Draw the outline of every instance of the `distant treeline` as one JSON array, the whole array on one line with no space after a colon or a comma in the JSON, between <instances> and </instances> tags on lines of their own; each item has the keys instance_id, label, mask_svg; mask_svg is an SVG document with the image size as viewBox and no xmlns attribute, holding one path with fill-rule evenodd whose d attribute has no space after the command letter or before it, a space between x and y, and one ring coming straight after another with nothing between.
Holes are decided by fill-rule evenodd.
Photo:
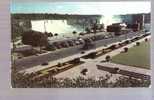
<instances>
[{"instance_id":1,"label":"distant treeline","mask_svg":"<svg viewBox=\"0 0 154 100\"><path fill-rule=\"evenodd\" d=\"M101 18L102 15L79 15L75 14L77 15L69 14L52 14L44 13L46 14L42 13L36 14L33 13L29 14L21 13L19 14L11 14L11 18L16 19L29 19L33 20L44 19L72 19L70 18L75 19L86 19L86 18L90 19L88 18L92 19L96 19Z\"/></svg>"}]
</instances>

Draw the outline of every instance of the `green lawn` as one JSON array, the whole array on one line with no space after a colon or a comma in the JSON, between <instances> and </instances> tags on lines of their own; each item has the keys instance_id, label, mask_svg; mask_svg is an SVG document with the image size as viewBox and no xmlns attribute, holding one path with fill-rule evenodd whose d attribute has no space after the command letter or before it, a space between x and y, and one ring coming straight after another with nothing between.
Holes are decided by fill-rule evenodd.
<instances>
[{"instance_id":1,"label":"green lawn","mask_svg":"<svg viewBox=\"0 0 154 100\"><path fill-rule=\"evenodd\" d=\"M113 57L111 62L117 63L121 64L128 65L136 67L147 68L145 69L150 69L150 43L148 42L143 42L139 45L141 46L135 46L127 50L129 51L126 53L121 53Z\"/></svg>"}]
</instances>

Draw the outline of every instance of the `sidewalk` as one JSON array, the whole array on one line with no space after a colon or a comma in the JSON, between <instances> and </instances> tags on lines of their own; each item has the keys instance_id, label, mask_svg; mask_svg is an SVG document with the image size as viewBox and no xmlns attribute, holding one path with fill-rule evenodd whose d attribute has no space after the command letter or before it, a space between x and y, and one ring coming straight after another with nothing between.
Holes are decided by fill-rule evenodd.
<instances>
[{"instance_id":1,"label":"sidewalk","mask_svg":"<svg viewBox=\"0 0 154 100\"><path fill-rule=\"evenodd\" d=\"M140 68L135 67L126 65L119 64L108 62L103 63L97 64L103 66L110 68L115 68L115 67L120 69L121 70L130 71L128 72L133 72L141 74L148 75L150 76L151 74L151 70Z\"/></svg>"}]
</instances>

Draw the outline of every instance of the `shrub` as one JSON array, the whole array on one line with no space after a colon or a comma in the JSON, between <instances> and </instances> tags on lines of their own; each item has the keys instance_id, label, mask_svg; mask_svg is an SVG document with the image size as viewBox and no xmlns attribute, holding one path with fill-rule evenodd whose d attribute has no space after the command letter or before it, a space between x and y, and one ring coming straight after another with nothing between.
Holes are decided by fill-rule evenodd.
<instances>
[{"instance_id":1,"label":"shrub","mask_svg":"<svg viewBox=\"0 0 154 100\"><path fill-rule=\"evenodd\" d=\"M107 63L108 62L112 59L111 58L108 54L105 59L106 59Z\"/></svg>"},{"instance_id":2,"label":"shrub","mask_svg":"<svg viewBox=\"0 0 154 100\"><path fill-rule=\"evenodd\" d=\"M86 74L88 71L88 69L86 68L82 70L81 73L81 74L86 75Z\"/></svg>"},{"instance_id":3,"label":"shrub","mask_svg":"<svg viewBox=\"0 0 154 100\"><path fill-rule=\"evenodd\" d=\"M102 53L106 53L104 48L103 50L102 48Z\"/></svg>"},{"instance_id":4,"label":"shrub","mask_svg":"<svg viewBox=\"0 0 154 100\"><path fill-rule=\"evenodd\" d=\"M59 62L57 65L59 67L63 66L61 65L63 64Z\"/></svg>"},{"instance_id":5,"label":"shrub","mask_svg":"<svg viewBox=\"0 0 154 100\"><path fill-rule=\"evenodd\" d=\"M122 43L118 43L119 46L122 46Z\"/></svg>"},{"instance_id":6,"label":"shrub","mask_svg":"<svg viewBox=\"0 0 154 100\"><path fill-rule=\"evenodd\" d=\"M82 51L81 54L84 54L85 52L86 51Z\"/></svg>"},{"instance_id":7,"label":"shrub","mask_svg":"<svg viewBox=\"0 0 154 100\"><path fill-rule=\"evenodd\" d=\"M77 77L72 79L66 78L55 78L51 76L53 75L49 75L35 79L33 77L37 75L34 73L32 74L16 73L13 67L11 75L11 83L13 88L83 88L92 87L96 88L103 87L111 87L109 88L116 87L149 87L151 83L150 79L137 79L132 77L120 76L117 80L116 78L116 82L110 82L109 84L108 80L110 80L112 76L106 74L106 77L102 76L97 79L97 80L93 78L89 78ZM118 72L119 69L118 68L114 68L116 69L114 70ZM86 72L89 71L86 69L82 69ZM86 73L85 74L86 76Z\"/></svg>"},{"instance_id":8,"label":"shrub","mask_svg":"<svg viewBox=\"0 0 154 100\"><path fill-rule=\"evenodd\" d=\"M76 59L72 60L72 63L75 64L80 63L80 58L74 58Z\"/></svg>"},{"instance_id":9,"label":"shrub","mask_svg":"<svg viewBox=\"0 0 154 100\"><path fill-rule=\"evenodd\" d=\"M149 41L147 40L149 39L145 38L145 42Z\"/></svg>"},{"instance_id":10,"label":"shrub","mask_svg":"<svg viewBox=\"0 0 154 100\"><path fill-rule=\"evenodd\" d=\"M136 42L136 46L139 46L140 44L140 42Z\"/></svg>"},{"instance_id":11,"label":"shrub","mask_svg":"<svg viewBox=\"0 0 154 100\"><path fill-rule=\"evenodd\" d=\"M93 52L89 54L89 58L90 58L94 59L96 56L97 52Z\"/></svg>"},{"instance_id":12,"label":"shrub","mask_svg":"<svg viewBox=\"0 0 154 100\"><path fill-rule=\"evenodd\" d=\"M129 44L130 42L131 41L127 40L123 43Z\"/></svg>"},{"instance_id":13,"label":"shrub","mask_svg":"<svg viewBox=\"0 0 154 100\"><path fill-rule=\"evenodd\" d=\"M126 46L124 49L124 52L128 52L128 48Z\"/></svg>"},{"instance_id":14,"label":"shrub","mask_svg":"<svg viewBox=\"0 0 154 100\"><path fill-rule=\"evenodd\" d=\"M73 31L72 34L75 35L78 33L75 31Z\"/></svg>"},{"instance_id":15,"label":"shrub","mask_svg":"<svg viewBox=\"0 0 154 100\"><path fill-rule=\"evenodd\" d=\"M113 50L116 49L117 45L115 44L112 45L108 48L111 49Z\"/></svg>"}]
</instances>

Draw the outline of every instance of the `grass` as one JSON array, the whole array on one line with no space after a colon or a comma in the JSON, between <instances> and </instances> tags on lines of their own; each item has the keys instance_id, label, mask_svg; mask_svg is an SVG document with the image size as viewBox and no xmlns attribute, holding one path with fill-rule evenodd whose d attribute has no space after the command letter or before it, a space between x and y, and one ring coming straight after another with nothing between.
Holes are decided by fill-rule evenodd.
<instances>
[{"instance_id":1,"label":"grass","mask_svg":"<svg viewBox=\"0 0 154 100\"><path fill-rule=\"evenodd\" d=\"M125 65L129 65L131 66L143 68L150 69L150 42L142 42L139 46L135 46L131 48L128 49L128 52L124 53L121 53L117 55L112 58L112 62Z\"/></svg>"}]
</instances>

